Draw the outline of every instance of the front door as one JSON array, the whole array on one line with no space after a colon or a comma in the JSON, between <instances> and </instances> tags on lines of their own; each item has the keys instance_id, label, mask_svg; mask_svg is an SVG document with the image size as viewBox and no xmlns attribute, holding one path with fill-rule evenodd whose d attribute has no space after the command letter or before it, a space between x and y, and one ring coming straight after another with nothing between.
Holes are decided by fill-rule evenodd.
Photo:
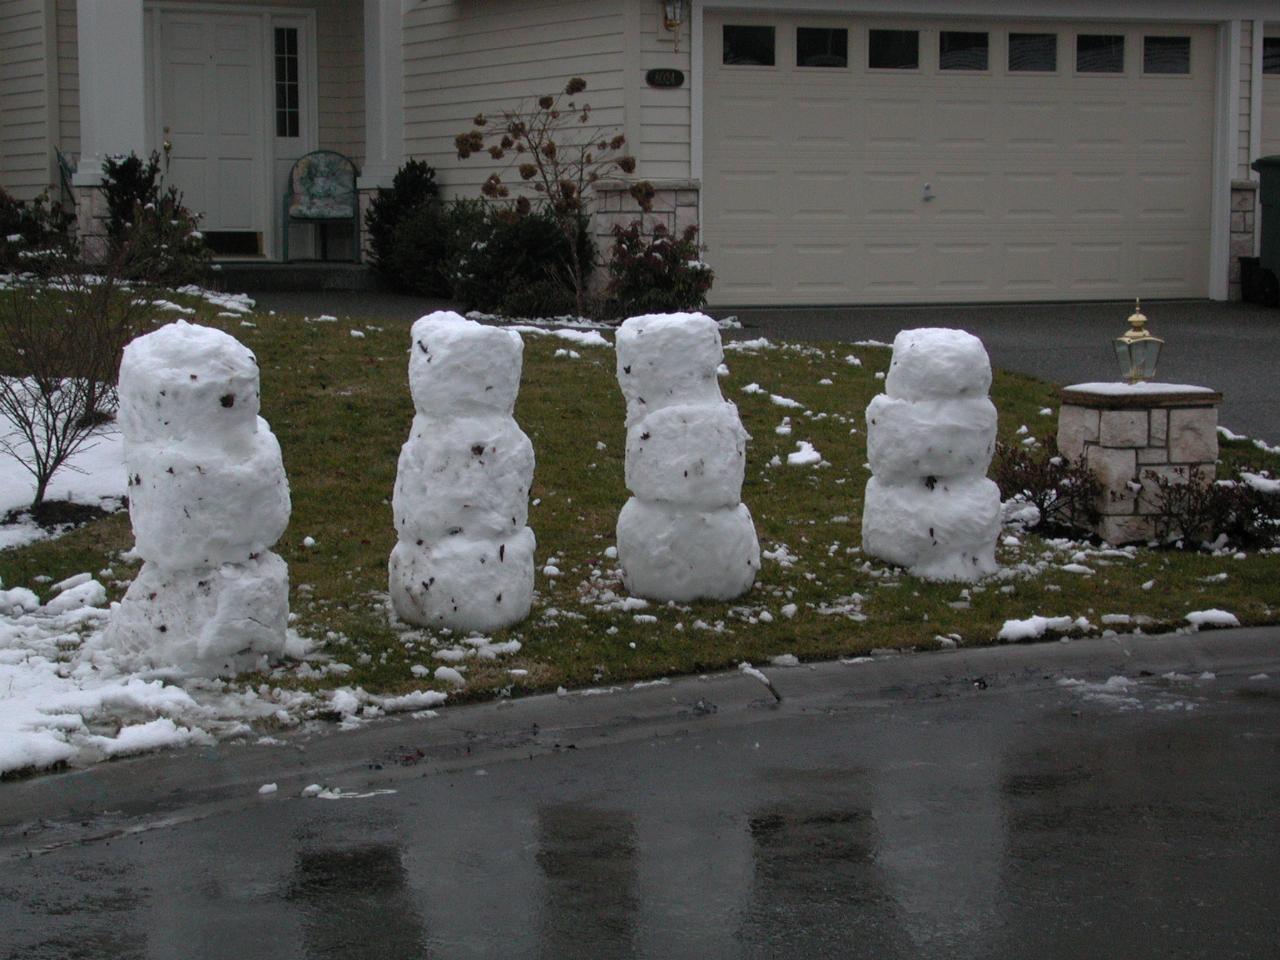
<instances>
[{"instance_id":1,"label":"front door","mask_svg":"<svg viewBox=\"0 0 1280 960\"><path fill-rule=\"evenodd\" d=\"M264 253L264 235L267 225L265 138L262 123L264 92L262 18L218 13L184 13L165 10L159 18L159 82L156 93L157 118L162 141L169 144L168 182L183 191L187 207L204 215L200 225L216 252L255 254Z\"/></svg>"}]
</instances>

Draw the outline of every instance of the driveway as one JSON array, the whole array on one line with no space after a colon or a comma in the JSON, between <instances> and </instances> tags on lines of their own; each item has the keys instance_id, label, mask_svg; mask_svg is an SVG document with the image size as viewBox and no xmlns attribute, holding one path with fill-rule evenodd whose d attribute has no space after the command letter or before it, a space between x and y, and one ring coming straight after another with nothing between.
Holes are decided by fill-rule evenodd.
<instances>
[{"instance_id":1,"label":"driveway","mask_svg":"<svg viewBox=\"0 0 1280 960\"><path fill-rule=\"evenodd\" d=\"M851 341L869 339L891 342L898 330L921 326L961 327L982 338L995 365L1060 384L1113 380L1119 375L1110 341L1126 330L1132 302L1015 305L710 309L715 317L736 316L745 326L737 336L783 339ZM1153 333L1166 341L1159 368L1160 380L1207 385L1225 394L1219 422L1235 432L1280 444L1280 311L1249 304L1196 300L1149 302L1143 306ZM324 313L408 323L431 310L454 307L447 302L369 292L252 293L261 308L315 316Z\"/></svg>"}]
</instances>

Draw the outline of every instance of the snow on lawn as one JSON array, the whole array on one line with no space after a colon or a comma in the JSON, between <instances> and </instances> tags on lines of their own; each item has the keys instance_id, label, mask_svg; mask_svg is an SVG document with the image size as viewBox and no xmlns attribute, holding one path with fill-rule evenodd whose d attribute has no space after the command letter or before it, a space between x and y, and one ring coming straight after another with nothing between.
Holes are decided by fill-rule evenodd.
<instances>
[{"instance_id":1,"label":"snow on lawn","mask_svg":"<svg viewBox=\"0 0 1280 960\"><path fill-rule=\"evenodd\" d=\"M126 472L123 464L121 435L113 423L95 432L66 465L56 471L46 494L46 499L71 501L100 507L109 511L119 509L127 488ZM0 515L29 506L35 489L34 478L16 458L0 453ZM0 549L22 545L52 535L31 521L20 517L16 523L0 526ZM0 426L13 436L11 425L5 420ZM19 454L25 450L16 436L14 442Z\"/></svg>"},{"instance_id":2,"label":"snow on lawn","mask_svg":"<svg viewBox=\"0 0 1280 960\"><path fill-rule=\"evenodd\" d=\"M764 349L770 349L775 345L766 338L760 338L741 340L731 340L723 343L723 350L726 352L745 352L749 353Z\"/></svg>"},{"instance_id":3,"label":"snow on lawn","mask_svg":"<svg viewBox=\"0 0 1280 960\"><path fill-rule=\"evenodd\" d=\"M568 315L552 317L518 318L472 310L465 313L466 319L505 326L517 323L538 325L539 329L547 327L558 327L585 330L603 330L614 329L615 325L583 317Z\"/></svg>"},{"instance_id":4,"label":"snow on lawn","mask_svg":"<svg viewBox=\"0 0 1280 960\"><path fill-rule=\"evenodd\" d=\"M554 336L582 346L596 346L609 348L613 345L599 333L593 330L582 330L563 327L547 328L525 324L511 324L506 328L522 333L538 334Z\"/></svg>"},{"instance_id":5,"label":"snow on lawn","mask_svg":"<svg viewBox=\"0 0 1280 960\"><path fill-rule=\"evenodd\" d=\"M340 719L345 729L389 713L412 711L420 717L447 700L442 692L421 690L397 696L375 696L359 688L344 687L315 694L264 683L256 687L219 680L183 678L170 671L132 674L120 668L99 641L109 616L102 585L85 573L62 582L63 590L44 606L25 588L0 589L0 776L18 770L46 768L63 762L80 765L120 756L254 735L254 726L291 727L318 717ZM292 672L301 677L332 672L341 676L343 665L308 660ZM289 655L304 656L309 644L291 632ZM279 664L267 674L278 681L289 668Z\"/></svg>"},{"instance_id":6,"label":"snow on lawn","mask_svg":"<svg viewBox=\"0 0 1280 960\"><path fill-rule=\"evenodd\" d=\"M223 293L203 288L193 284L177 288L176 292L182 294L199 298L223 310L239 314L251 313L255 306L255 301L246 294L235 294Z\"/></svg>"},{"instance_id":7,"label":"snow on lawn","mask_svg":"<svg viewBox=\"0 0 1280 960\"><path fill-rule=\"evenodd\" d=\"M1029 618L1020 620L1014 619L1005 621L997 636L998 641L1017 642L1042 638L1048 631L1063 634L1076 630L1085 631L1092 629L1092 624L1086 619L1082 617L1074 619L1068 616L1052 617L1034 615Z\"/></svg>"},{"instance_id":8,"label":"snow on lawn","mask_svg":"<svg viewBox=\"0 0 1280 960\"><path fill-rule=\"evenodd\" d=\"M1239 627L1240 623L1234 614L1220 609L1207 609L1207 610L1189 612L1185 618L1192 626L1198 629L1202 627Z\"/></svg>"},{"instance_id":9,"label":"snow on lawn","mask_svg":"<svg viewBox=\"0 0 1280 960\"><path fill-rule=\"evenodd\" d=\"M813 446L810 442L801 440L796 442L797 450L787 455L787 464L793 466L816 466L822 462L822 456Z\"/></svg>"},{"instance_id":10,"label":"snow on lawn","mask_svg":"<svg viewBox=\"0 0 1280 960\"><path fill-rule=\"evenodd\" d=\"M1271 478L1266 472L1261 474L1241 471L1240 476L1243 482L1259 492L1266 494L1280 494L1280 479Z\"/></svg>"}]
</instances>

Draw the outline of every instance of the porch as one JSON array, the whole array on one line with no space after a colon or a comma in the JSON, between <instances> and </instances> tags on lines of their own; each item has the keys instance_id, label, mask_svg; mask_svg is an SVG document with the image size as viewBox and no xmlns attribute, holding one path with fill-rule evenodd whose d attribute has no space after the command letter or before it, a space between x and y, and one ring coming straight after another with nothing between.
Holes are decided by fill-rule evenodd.
<instances>
[{"instance_id":1,"label":"porch","mask_svg":"<svg viewBox=\"0 0 1280 960\"><path fill-rule=\"evenodd\" d=\"M186 206L202 215L201 229L219 261L267 262L280 261L285 250L282 200L294 161L315 149L333 150L352 159L360 173L357 183L364 209L373 190L388 185L402 157L400 42L403 17L399 3L308 0L201 2L194 0L74 0L75 47L61 56L75 58L79 81L79 155L72 178L80 235L90 249L105 235L106 205L101 191L103 159L118 154L161 154L164 185L181 189ZM361 241L350 225L291 224L289 228L289 259L308 261L320 256L319 229L325 229L328 260L356 260Z\"/></svg>"}]
</instances>

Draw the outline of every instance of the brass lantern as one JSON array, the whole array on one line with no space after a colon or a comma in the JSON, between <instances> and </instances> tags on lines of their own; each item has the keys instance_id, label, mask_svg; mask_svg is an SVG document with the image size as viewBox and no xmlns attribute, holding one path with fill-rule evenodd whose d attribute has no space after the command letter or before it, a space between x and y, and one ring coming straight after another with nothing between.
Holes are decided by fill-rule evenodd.
<instances>
[{"instance_id":1,"label":"brass lantern","mask_svg":"<svg viewBox=\"0 0 1280 960\"><path fill-rule=\"evenodd\" d=\"M1121 372L1122 378L1130 384L1153 380L1159 355L1164 341L1151 335L1146 328L1147 318L1140 312L1140 302L1135 300L1135 311L1128 319L1130 329L1113 341Z\"/></svg>"},{"instance_id":2,"label":"brass lantern","mask_svg":"<svg viewBox=\"0 0 1280 960\"><path fill-rule=\"evenodd\" d=\"M676 51L679 50L680 31L687 17L687 0L663 0L663 25L666 30L672 33Z\"/></svg>"}]
</instances>

